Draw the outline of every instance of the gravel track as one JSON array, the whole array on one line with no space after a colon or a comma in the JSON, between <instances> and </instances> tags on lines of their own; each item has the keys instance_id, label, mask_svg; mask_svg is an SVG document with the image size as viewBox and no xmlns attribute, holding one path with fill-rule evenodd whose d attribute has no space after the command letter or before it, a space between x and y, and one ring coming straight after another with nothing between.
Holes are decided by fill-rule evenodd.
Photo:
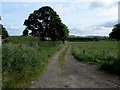
<instances>
[{"instance_id":1,"label":"gravel track","mask_svg":"<svg viewBox=\"0 0 120 90\"><path fill-rule=\"evenodd\" d=\"M62 68L61 67L59 61L59 56L64 50L67 46L66 46L63 48L54 55L51 59L49 64L47 68L41 76L35 81L33 81L31 86L29 87L32 88L114 88L119 87L120 81L119 81L117 76L109 75L102 72L98 70L98 68L94 65L84 64L75 60L73 56L72 55L71 50L71 46L69 47L65 57L66 61L65 60L65 65L66 65L64 69Z\"/></svg>"}]
</instances>

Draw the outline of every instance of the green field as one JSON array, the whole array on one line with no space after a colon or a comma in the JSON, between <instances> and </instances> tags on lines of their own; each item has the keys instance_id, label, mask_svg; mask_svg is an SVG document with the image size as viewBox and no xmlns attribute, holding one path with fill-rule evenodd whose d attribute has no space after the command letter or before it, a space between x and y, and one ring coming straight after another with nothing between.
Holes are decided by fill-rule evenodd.
<instances>
[{"instance_id":1,"label":"green field","mask_svg":"<svg viewBox=\"0 0 120 90\"><path fill-rule=\"evenodd\" d=\"M96 65L100 66L100 68L107 71L111 73L118 73L116 74L120 73L119 70L120 72L120 62L118 58L118 42L116 41L97 41L95 42L73 42L72 45L72 53L75 58L80 61L89 63L90 64L98 64Z\"/></svg>"},{"instance_id":2,"label":"green field","mask_svg":"<svg viewBox=\"0 0 120 90\"><path fill-rule=\"evenodd\" d=\"M6 38L3 42L2 49L2 66L3 84L3 88L22 88L28 85L28 81L29 82L34 79L43 72L47 65L49 58L54 54L64 45L59 42L44 41L40 41L39 38L35 37L25 37L21 36L19 37L10 37Z\"/></svg>"}]
</instances>

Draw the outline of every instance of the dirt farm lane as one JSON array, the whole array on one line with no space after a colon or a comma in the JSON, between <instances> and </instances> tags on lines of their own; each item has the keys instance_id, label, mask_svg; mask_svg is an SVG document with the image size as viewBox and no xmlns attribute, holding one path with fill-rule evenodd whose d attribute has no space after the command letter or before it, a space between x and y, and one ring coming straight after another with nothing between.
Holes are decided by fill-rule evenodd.
<instances>
[{"instance_id":1,"label":"dirt farm lane","mask_svg":"<svg viewBox=\"0 0 120 90\"><path fill-rule=\"evenodd\" d=\"M65 57L65 69L61 68L59 61L59 55L63 52L66 47L66 46L63 48L52 57L49 64L47 68L44 72L37 80L33 81L31 86L29 87L32 88L114 88L119 87L120 81L119 81L117 76L109 75L102 72L98 70L98 67L94 65L84 64L80 62L79 62L72 56L71 47L71 46L69 47Z\"/></svg>"}]
</instances>

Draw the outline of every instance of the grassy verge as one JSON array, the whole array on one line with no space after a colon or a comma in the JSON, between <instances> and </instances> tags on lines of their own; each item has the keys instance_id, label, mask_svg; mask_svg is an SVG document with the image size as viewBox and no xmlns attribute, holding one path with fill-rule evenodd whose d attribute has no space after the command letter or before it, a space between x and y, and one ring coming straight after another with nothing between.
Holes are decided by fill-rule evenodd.
<instances>
[{"instance_id":1,"label":"grassy verge","mask_svg":"<svg viewBox=\"0 0 120 90\"><path fill-rule=\"evenodd\" d=\"M1 39L1 35L0 37L0 89L2 89L2 48Z\"/></svg>"},{"instance_id":2,"label":"grassy verge","mask_svg":"<svg viewBox=\"0 0 120 90\"><path fill-rule=\"evenodd\" d=\"M96 42L79 42L73 43L72 48L72 53L75 58L80 61L92 64L97 64L100 68L101 69L111 73L118 74L120 74L120 60L118 58L118 42L114 41L100 41Z\"/></svg>"},{"instance_id":3,"label":"grassy verge","mask_svg":"<svg viewBox=\"0 0 120 90\"><path fill-rule=\"evenodd\" d=\"M62 68L65 66L65 58L67 51L69 47L69 45L67 45L63 52L60 54L59 58L60 64Z\"/></svg>"},{"instance_id":4,"label":"grassy verge","mask_svg":"<svg viewBox=\"0 0 120 90\"><path fill-rule=\"evenodd\" d=\"M27 86L29 82L30 82L43 72L47 66L48 61L50 57L54 54L64 45L59 42L44 41L44 42L39 40L39 38L33 37L10 37L3 41L7 43L3 43L2 50L2 66L3 84L3 88L23 88Z\"/></svg>"}]
</instances>

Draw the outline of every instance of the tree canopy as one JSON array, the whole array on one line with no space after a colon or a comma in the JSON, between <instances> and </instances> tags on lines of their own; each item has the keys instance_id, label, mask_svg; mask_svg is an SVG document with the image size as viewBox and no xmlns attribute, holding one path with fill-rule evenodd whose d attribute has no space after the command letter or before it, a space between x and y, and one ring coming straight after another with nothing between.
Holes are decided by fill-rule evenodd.
<instances>
[{"instance_id":1,"label":"tree canopy","mask_svg":"<svg viewBox=\"0 0 120 90\"><path fill-rule=\"evenodd\" d=\"M63 42L66 39L69 33L68 28L65 24L63 24L59 16L52 8L48 6L44 6L44 7L39 8L41 9L36 10L32 13L29 15L28 20L27 18L24 22L24 26L25 25L27 26L25 30L23 31L23 35L25 36L29 34L30 35L34 36L38 36L42 38L40 39L43 39L44 41L45 37L51 38L51 40L56 41L62 40ZM29 29L31 32L32 33L28 33Z\"/></svg>"},{"instance_id":2,"label":"tree canopy","mask_svg":"<svg viewBox=\"0 0 120 90\"><path fill-rule=\"evenodd\" d=\"M112 30L112 31L109 35L110 38L113 39L120 40L120 24L116 24Z\"/></svg>"},{"instance_id":3,"label":"tree canopy","mask_svg":"<svg viewBox=\"0 0 120 90\"><path fill-rule=\"evenodd\" d=\"M9 36L7 31L5 27L4 28L2 24L0 24L0 35L2 35L2 38L5 38Z\"/></svg>"}]
</instances>

